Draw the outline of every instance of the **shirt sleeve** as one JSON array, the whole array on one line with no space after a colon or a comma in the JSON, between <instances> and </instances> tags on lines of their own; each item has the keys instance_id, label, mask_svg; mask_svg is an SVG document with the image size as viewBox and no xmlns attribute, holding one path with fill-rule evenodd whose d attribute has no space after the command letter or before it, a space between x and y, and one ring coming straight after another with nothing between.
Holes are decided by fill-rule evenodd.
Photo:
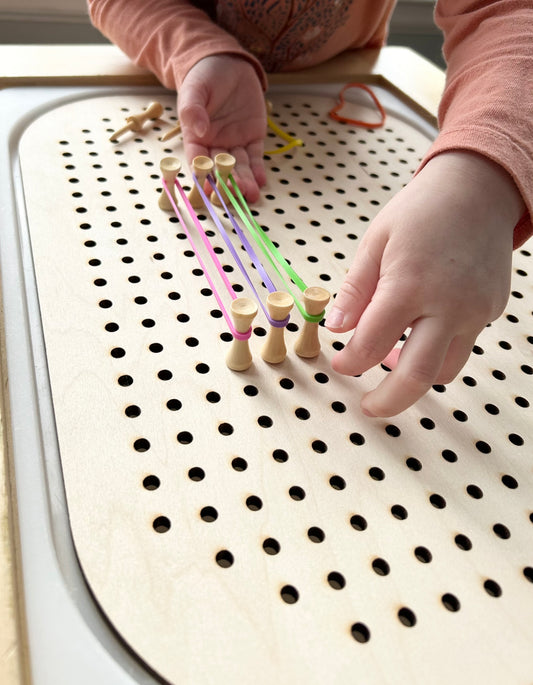
<instances>
[{"instance_id":1,"label":"shirt sleeve","mask_svg":"<svg viewBox=\"0 0 533 685\"><path fill-rule=\"evenodd\" d=\"M521 245L533 232L533 5L531 0L438 0L435 12L435 21L444 33L444 54L447 64L446 84L439 110L439 134L424 160L424 164L439 153L459 149L475 151L486 156L500 165L511 175L526 204L526 211L515 228L514 247Z\"/></svg>"},{"instance_id":2,"label":"shirt sleeve","mask_svg":"<svg viewBox=\"0 0 533 685\"><path fill-rule=\"evenodd\" d=\"M165 87L178 90L190 68L204 57L216 54L228 54L240 56L253 64L264 91L267 86L266 75L259 61L242 47L235 38L214 23L205 12L185 0L88 0L89 15L94 26L138 65L146 68L153 72Z\"/></svg>"}]
</instances>

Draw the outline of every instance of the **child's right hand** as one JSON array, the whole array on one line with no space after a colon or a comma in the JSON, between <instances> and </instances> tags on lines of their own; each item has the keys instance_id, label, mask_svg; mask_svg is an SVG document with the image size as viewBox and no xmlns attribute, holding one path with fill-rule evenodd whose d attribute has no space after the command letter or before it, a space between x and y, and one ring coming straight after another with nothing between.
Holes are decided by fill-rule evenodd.
<instances>
[{"instance_id":1,"label":"child's right hand","mask_svg":"<svg viewBox=\"0 0 533 685\"><path fill-rule=\"evenodd\" d=\"M237 159L234 175L243 193L251 203L259 198L259 189L266 181L263 159L264 143L266 132L266 109L263 91L254 67L244 59L236 56L222 54L207 57L199 61L188 72L179 89L178 104L178 117L181 124L186 158L189 165L195 156L202 155L213 157L220 152L228 152Z\"/></svg>"}]
</instances>

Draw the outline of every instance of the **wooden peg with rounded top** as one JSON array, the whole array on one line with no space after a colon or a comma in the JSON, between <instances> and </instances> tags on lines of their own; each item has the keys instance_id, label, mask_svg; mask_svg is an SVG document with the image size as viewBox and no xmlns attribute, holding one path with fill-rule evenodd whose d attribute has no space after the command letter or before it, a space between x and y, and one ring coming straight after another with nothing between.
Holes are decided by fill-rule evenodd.
<instances>
[{"instance_id":1,"label":"wooden peg with rounded top","mask_svg":"<svg viewBox=\"0 0 533 685\"><path fill-rule=\"evenodd\" d=\"M215 156L215 166L217 171L226 185L228 184L228 178L235 166L236 162L235 157L234 157L228 153L220 153ZM229 202L226 192L222 188L220 183L217 178L217 188L225 202ZM214 190L211 195L211 202L220 207L221 203L217 195Z\"/></svg>"},{"instance_id":2,"label":"wooden peg with rounded top","mask_svg":"<svg viewBox=\"0 0 533 685\"><path fill-rule=\"evenodd\" d=\"M175 192L175 180L181 168L181 163L179 159L174 157L165 157L160 162L160 167L161 173L170 194L176 205L178 204ZM174 210L172 204L164 187L159 197L159 208L166 211Z\"/></svg>"},{"instance_id":3,"label":"wooden peg with rounded top","mask_svg":"<svg viewBox=\"0 0 533 685\"><path fill-rule=\"evenodd\" d=\"M251 324L257 313L258 309L257 304L249 298L245 297L241 297L233 300L231 304L231 313L236 331L240 333L246 333L250 328ZM234 338L229 352L226 358L226 363L229 368L235 371L242 371L248 369L251 365L253 360L250 350L248 339L241 340Z\"/></svg>"},{"instance_id":4,"label":"wooden peg with rounded top","mask_svg":"<svg viewBox=\"0 0 533 685\"><path fill-rule=\"evenodd\" d=\"M207 175L211 173L215 164L212 159L206 156L196 156L192 162L192 170L197 179L197 184L194 183L188 197L188 199L192 207L199 210L205 206L204 202L198 190L198 185L203 191Z\"/></svg>"},{"instance_id":5,"label":"wooden peg with rounded top","mask_svg":"<svg viewBox=\"0 0 533 685\"><path fill-rule=\"evenodd\" d=\"M285 331L285 326L277 326L271 325L269 332L261 351L261 355L264 360L269 363L276 364L282 362L286 357L287 352L284 335ZM288 293L283 291L270 292L267 298L266 304L270 317L275 321L282 321L287 318L294 304L292 296Z\"/></svg>"},{"instance_id":6,"label":"wooden peg with rounded top","mask_svg":"<svg viewBox=\"0 0 533 685\"><path fill-rule=\"evenodd\" d=\"M304 358L312 358L318 356L320 349L320 345L318 333L319 322L315 322L304 320L302 330L297 340L294 348L297 355ZM306 289L303 294L303 300L306 313L312 316L317 316L322 313L329 301L330 297L330 293L325 289L319 286L314 286Z\"/></svg>"},{"instance_id":7,"label":"wooden peg with rounded top","mask_svg":"<svg viewBox=\"0 0 533 685\"><path fill-rule=\"evenodd\" d=\"M131 115L126 118L126 125L114 133L112 135L109 139L111 141L117 140L120 136L129 131L140 131L146 122L151 119L156 119L161 116L164 110L163 106L158 101L153 101L148 106L144 112L136 115Z\"/></svg>"}]
</instances>

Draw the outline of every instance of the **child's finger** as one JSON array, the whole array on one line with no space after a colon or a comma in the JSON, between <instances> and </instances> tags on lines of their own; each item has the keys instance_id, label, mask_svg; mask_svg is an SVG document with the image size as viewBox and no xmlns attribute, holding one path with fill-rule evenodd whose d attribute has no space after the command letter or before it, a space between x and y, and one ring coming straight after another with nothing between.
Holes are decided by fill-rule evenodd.
<instances>
[{"instance_id":1,"label":"child's finger","mask_svg":"<svg viewBox=\"0 0 533 685\"><path fill-rule=\"evenodd\" d=\"M263 144L259 142L246 147L235 147L231 149L231 154L235 157L236 161L234 175L237 183L246 198L250 202L256 202L259 197L260 180L266 181L263 167L263 175L259 174L260 178L257 178L252 165L252 159L257 169L259 166L256 156L252 158L250 153L258 155L252 148L259 148Z\"/></svg>"},{"instance_id":2,"label":"child's finger","mask_svg":"<svg viewBox=\"0 0 533 685\"><path fill-rule=\"evenodd\" d=\"M371 300L378 283L380 266L379 261L373 258L369 250L362 244L359 249L338 292L326 319L325 326L332 331L345 332L355 327L365 309Z\"/></svg>"},{"instance_id":3,"label":"child's finger","mask_svg":"<svg viewBox=\"0 0 533 685\"><path fill-rule=\"evenodd\" d=\"M373 366L381 362L390 352L416 316L413 309L409 307L409 303L403 304L407 298L393 296L384 289L380 287L360 317L352 337L343 349L332 359L332 366L338 372L349 375L355 375L363 373Z\"/></svg>"},{"instance_id":4,"label":"child's finger","mask_svg":"<svg viewBox=\"0 0 533 685\"><path fill-rule=\"evenodd\" d=\"M437 380L446 358L451 341L440 323L435 318L423 318L416 322L401 352L397 365L376 388L365 396L361 403L362 410L366 415L385 417L392 416L405 410L423 396Z\"/></svg>"},{"instance_id":5,"label":"child's finger","mask_svg":"<svg viewBox=\"0 0 533 685\"><path fill-rule=\"evenodd\" d=\"M183 135L202 140L208 132L210 123L208 114L204 106L198 102L190 102L179 108L179 121L182 128Z\"/></svg>"},{"instance_id":6,"label":"child's finger","mask_svg":"<svg viewBox=\"0 0 533 685\"><path fill-rule=\"evenodd\" d=\"M451 342L443 365L435 382L443 384L449 383L457 376L468 360L474 346L479 331L456 336Z\"/></svg>"}]
</instances>

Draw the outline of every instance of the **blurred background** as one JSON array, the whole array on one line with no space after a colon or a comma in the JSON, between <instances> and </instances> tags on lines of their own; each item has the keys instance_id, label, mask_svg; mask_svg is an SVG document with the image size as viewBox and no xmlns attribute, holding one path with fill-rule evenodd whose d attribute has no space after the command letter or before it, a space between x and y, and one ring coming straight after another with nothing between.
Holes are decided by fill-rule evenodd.
<instances>
[{"instance_id":1,"label":"blurred background","mask_svg":"<svg viewBox=\"0 0 533 685\"><path fill-rule=\"evenodd\" d=\"M106 43L106 39L90 25L85 0L0 0L0 44L59 44L82 43ZM441 51L443 37L433 21L434 0L399 0L392 19L389 44L408 46L440 66L444 66Z\"/></svg>"}]
</instances>

